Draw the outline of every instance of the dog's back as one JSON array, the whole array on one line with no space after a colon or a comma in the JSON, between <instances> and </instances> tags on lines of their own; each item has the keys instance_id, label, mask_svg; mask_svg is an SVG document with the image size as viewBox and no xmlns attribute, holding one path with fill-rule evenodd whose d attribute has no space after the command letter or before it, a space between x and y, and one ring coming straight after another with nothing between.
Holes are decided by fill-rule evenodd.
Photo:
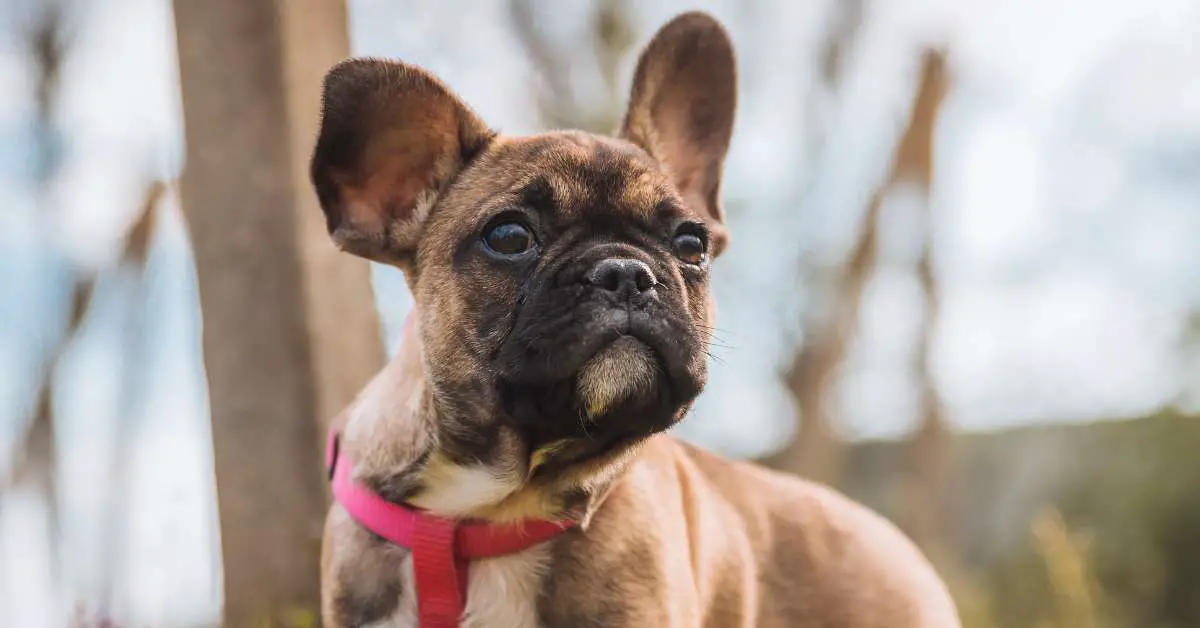
<instances>
[{"instance_id":1,"label":"dog's back","mask_svg":"<svg viewBox=\"0 0 1200 628\"><path fill-rule=\"evenodd\" d=\"M746 463L730 461L664 436L649 440L643 455L598 511L587 533L563 538L554 549L553 582L548 582L541 609L548 625L594 626L627 625L787 628L851 626L891 628L959 626L955 608L943 584L917 548L885 519L826 487Z\"/></svg>"}]
</instances>

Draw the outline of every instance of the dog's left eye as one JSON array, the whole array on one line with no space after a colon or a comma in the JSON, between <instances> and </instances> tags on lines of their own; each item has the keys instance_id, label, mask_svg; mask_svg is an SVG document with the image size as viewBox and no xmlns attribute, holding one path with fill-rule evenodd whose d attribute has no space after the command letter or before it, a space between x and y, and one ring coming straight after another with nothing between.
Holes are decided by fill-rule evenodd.
<instances>
[{"instance_id":1,"label":"dog's left eye","mask_svg":"<svg viewBox=\"0 0 1200 628\"><path fill-rule=\"evenodd\" d=\"M525 253L534 247L535 241L529 229L519 222L509 221L494 226L484 235L484 241L488 248L498 254L511 256Z\"/></svg>"},{"instance_id":2,"label":"dog's left eye","mask_svg":"<svg viewBox=\"0 0 1200 628\"><path fill-rule=\"evenodd\" d=\"M704 239L700 235L685 232L675 236L673 240L673 246L675 254L680 260L688 264L697 265L701 264L705 261L707 249Z\"/></svg>"}]
</instances>

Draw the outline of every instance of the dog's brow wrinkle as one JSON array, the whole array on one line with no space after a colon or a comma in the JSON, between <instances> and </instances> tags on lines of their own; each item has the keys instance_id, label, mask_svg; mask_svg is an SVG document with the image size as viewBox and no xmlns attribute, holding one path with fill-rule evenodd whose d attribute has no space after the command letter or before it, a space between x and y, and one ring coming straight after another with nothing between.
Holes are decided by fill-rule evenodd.
<instances>
[{"instance_id":1,"label":"dog's brow wrinkle","mask_svg":"<svg viewBox=\"0 0 1200 628\"><path fill-rule=\"evenodd\" d=\"M683 210L681 206L675 199L669 198L665 198L658 201L655 205L654 210L654 215L662 217L670 217L682 214Z\"/></svg>"},{"instance_id":2,"label":"dog's brow wrinkle","mask_svg":"<svg viewBox=\"0 0 1200 628\"><path fill-rule=\"evenodd\" d=\"M553 187L545 176L537 176L517 192L520 203L533 209L541 211L552 210L555 206L555 195Z\"/></svg>"}]
</instances>

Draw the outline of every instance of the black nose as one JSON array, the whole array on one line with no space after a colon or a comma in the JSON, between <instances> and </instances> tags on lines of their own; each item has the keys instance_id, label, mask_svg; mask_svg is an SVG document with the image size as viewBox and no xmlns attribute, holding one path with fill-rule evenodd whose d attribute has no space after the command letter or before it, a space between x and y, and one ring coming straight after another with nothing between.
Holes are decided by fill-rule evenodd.
<instances>
[{"instance_id":1,"label":"black nose","mask_svg":"<svg viewBox=\"0 0 1200 628\"><path fill-rule=\"evenodd\" d=\"M624 292L630 295L646 292L657 285L657 279L648 265L638 260L625 258L610 258L601 260L590 269L586 275L587 282L603 290L616 293Z\"/></svg>"}]
</instances>

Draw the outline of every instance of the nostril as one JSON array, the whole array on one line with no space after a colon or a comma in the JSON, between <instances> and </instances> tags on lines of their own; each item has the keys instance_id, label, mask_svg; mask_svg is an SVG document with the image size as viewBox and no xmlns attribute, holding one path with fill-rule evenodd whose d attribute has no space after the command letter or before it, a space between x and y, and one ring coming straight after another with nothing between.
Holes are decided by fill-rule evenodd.
<instances>
[{"instance_id":1,"label":"nostril","mask_svg":"<svg viewBox=\"0 0 1200 628\"><path fill-rule=\"evenodd\" d=\"M648 267L639 262L640 268L637 269L635 276L635 284L639 292L644 292L654 288L657 282L655 277Z\"/></svg>"},{"instance_id":2,"label":"nostril","mask_svg":"<svg viewBox=\"0 0 1200 628\"><path fill-rule=\"evenodd\" d=\"M627 291L631 293L645 292L657 286L657 280L649 266L639 260L619 258L603 259L590 269L585 278L587 282L600 289L610 292L616 292Z\"/></svg>"},{"instance_id":3,"label":"nostril","mask_svg":"<svg viewBox=\"0 0 1200 628\"><path fill-rule=\"evenodd\" d=\"M595 284L607 291L616 291L620 288L622 277L619 267L607 266L599 273L598 280Z\"/></svg>"}]
</instances>

